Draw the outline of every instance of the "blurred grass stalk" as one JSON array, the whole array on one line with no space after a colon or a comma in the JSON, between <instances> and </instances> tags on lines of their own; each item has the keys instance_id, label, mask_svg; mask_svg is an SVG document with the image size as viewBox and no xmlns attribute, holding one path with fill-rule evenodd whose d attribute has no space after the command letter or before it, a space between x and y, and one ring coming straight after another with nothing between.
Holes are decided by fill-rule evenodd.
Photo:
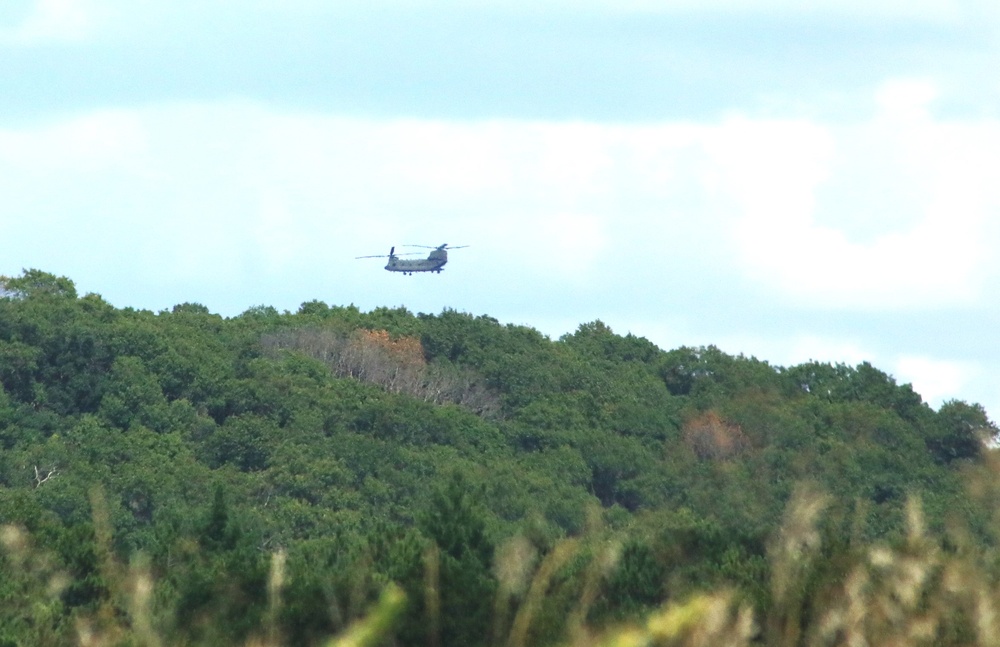
<instances>
[{"instance_id":1,"label":"blurred grass stalk","mask_svg":"<svg viewBox=\"0 0 1000 647\"><path fill-rule=\"evenodd\" d=\"M973 541L969 530L954 521L941 537L929 536L920 499L910 496L905 507L905 534L892 544L861 545L856 538L832 556L824 552L821 519L833 500L815 488L803 485L791 496L781 528L775 534L768 549L771 601L762 609L753 610L739 591L722 589L671 601L631 624L599 630L587 625L587 616L617 562L622 538L609 535L596 520L582 537L562 539L544 556L524 536L514 536L499 546L495 566L498 585L492 636L483 636L495 646L530 647L532 627L544 607L543 602L569 565L587 559L577 585L577 602L566 610L564 644L570 647L740 647L759 642L774 647L957 645L1000 647L1000 587L997 582L1000 560L995 543ZM2 611L7 632L40 647L64 644L66 624L75 630L76 643L84 647L185 644L183 637L166 635L156 628L155 585L148 559L139 553L126 568L113 554L109 513L102 489L93 489L91 499L98 564L109 591L92 616L71 616L62 607L61 596L71 582L50 554L33 545L27 531L13 525L0 526L11 604ZM390 583L366 614L324 645L328 647L377 647L393 640L393 633L408 601L402 588ZM280 621L287 555L283 548L272 553L267 588L268 604L260 634L246 644L266 647L284 645ZM440 551L433 545L423 552L426 645L441 646ZM993 518L992 537L1000 539L1000 518L995 513L1000 486L996 460L973 474L971 494Z\"/></svg>"}]
</instances>

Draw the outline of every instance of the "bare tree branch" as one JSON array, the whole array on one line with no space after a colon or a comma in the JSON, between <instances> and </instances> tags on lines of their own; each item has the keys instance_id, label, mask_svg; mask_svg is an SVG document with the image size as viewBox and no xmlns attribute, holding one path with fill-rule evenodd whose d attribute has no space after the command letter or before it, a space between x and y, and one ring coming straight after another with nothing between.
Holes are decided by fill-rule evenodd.
<instances>
[{"instance_id":1,"label":"bare tree branch","mask_svg":"<svg viewBox=\"0 0 1000 647\"><path fill-rule=\"evenodd\" d=\"M36 466L34 466L35 479L36 483L34 487L37 488L43 483L54 477L58 471L55 466L46 470L41 470Z\"/></svg>"}]
</instances>

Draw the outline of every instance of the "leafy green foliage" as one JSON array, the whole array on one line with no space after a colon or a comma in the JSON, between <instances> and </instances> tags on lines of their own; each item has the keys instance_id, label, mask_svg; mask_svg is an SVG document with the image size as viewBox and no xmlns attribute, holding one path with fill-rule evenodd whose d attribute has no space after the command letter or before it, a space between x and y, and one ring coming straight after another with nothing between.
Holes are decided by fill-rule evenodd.
<instances>
[{"instance_id":1,"label":"leafy green foliage","mask_svg":"<svg viewBox=\"0 0 1000 647\"><path fill-rule=\"evenodd\" d=\"M963 477L988 471L998 430L979 405L955 401L932 411L912 389L866 363L854 367L813 363L783 368L709 347L662 350L643 338L618 335L598 320L554 341L533 329L450 310L432 316L389 307L366 312L312 300L292 314L261 305L228 320L193 302L157 313L114 308L94 294L79 296L71 280L32 270L0 280L0 522L8 536L0 594L0 640L18 644L65 644L88 617L98 633L112 631L118 618L133 618L120 636L161 632L193 645L287 638L290 644L318 644L327 636L350 631L394 581L407 600L388 596L395 636L402 644L477 645L501 639L558 641L571 623L627 620L708 589L729 588L761 610L786 614L766 631L780 638L794 624L816 622L822 615L810 602L833 585L865 544L906 541L909 501L921 497L927 528L939 533L958 523L968 552L996 543L991 507L971 503ZM802 481L828 493L814 559L792 573L796 594L775 591L776 541ZM130 610L121 592L146 577L158 583L145 615ZM957 620L948 635L967 636L967 627ZM723 598L696 598L700 609Z\"/></svg>"}]
</instances>

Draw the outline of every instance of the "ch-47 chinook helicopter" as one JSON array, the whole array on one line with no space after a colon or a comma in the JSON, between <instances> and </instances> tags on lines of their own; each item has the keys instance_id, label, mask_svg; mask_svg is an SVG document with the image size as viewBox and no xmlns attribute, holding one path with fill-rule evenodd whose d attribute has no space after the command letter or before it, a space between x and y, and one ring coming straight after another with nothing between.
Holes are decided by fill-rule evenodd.
<instances>
[{"instance_id":1,"label":"ch-47 chinook helicopter","mask_svg":"<svg viewBox=\"0 0 1000 647\"><path fill-rule=\"evenodd\" d=\"M355 257L359 259L366 258L389 258L388 262L384 269L391 272L401 272L406 275L411 275L415 272L433 272L440 273L448 260L447 250L462 248L468 246L450 246L445 244L436 247L420 245L406 245L406 247L420 247L432 249L426 259L417 260L399 259L398 256L422 254L422 252L407 252L400 254L395 254L395 247L390 248L390 255L378 255Z\"/></svg>"}]
</instances>

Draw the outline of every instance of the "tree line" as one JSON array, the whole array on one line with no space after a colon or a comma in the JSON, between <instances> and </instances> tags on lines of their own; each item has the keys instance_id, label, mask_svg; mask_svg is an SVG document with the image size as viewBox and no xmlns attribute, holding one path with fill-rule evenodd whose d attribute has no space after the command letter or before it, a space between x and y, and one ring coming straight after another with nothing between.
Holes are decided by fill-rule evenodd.
<instances>
[{"instance_id":1,"label":"tree line","mask_svg":"<svg viewBox=\"0 0 1000 647\"><path fill-rule=\"evenodd\" d=\"M908 632L933 644L968 644L985 633L982 611L995 601L997 517L992 501L996 428L981 406L955 400L932 410L913 389L872 366L814 363L783 368L709 347L662 350L644 338L616 334L599 320L553 340L533 329L452 310L431 314L307 302L293 314L262 305L227 319L194 302L159 312L114 307L95 294L79 295L71 279L30 269L0 280L0 566L0 644L325 644L334 636L364 635L371 645L580 645L596 636L644 635L650 645L683 641L708 627L677 618L726 618L712 630L738 644L840 644L860 630L870 639ZM976 585L960 593L953 578ZM861 613L853 626L837 620ZM924 568L923 580L903 581Z\"/></svg>"}]
</instances>

